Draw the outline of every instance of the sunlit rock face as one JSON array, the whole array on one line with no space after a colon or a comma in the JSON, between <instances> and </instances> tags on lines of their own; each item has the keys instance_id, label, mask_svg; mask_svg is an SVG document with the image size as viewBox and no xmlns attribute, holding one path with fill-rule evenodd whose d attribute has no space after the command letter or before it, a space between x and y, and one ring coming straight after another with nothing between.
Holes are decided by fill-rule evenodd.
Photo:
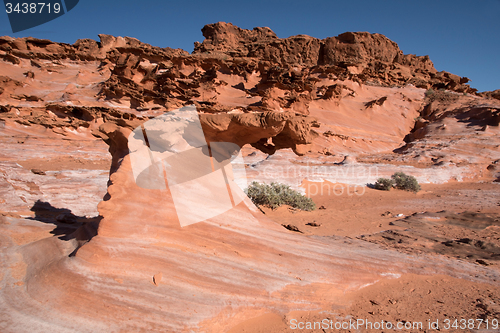
<instances>
[{"instance_id":1,"label":"sunlit rock face","mask_svg":"<svg viewBox=\"0 0 500 333\"><path fill-rule=\"evenodd\" d=\"M23 245L11 244L5 252L2 310L7 323L25 328L42 321L44 326L58 332L73 329L80 331L116 331L131 329L144 329L161 331L202 330L216 332L227 329L239 321L270 310L284 312L296 309L312 309L334 305L338 295L406 272L446 273L455 276L476 279L477 268L472 265L460 265L448 260L419 258L385 250L360 241L334 237L311 239L283 229L244 202L222 214L202 222L182 227L176 215L176 208L169 189L147 189L137 186L128 155L112 175L108 192L110 197L98 206L102 216L97 235L79 249L74 256L67 257L70 251L64 242L50 237ZM34 221L4 217L4 228L12 232L18 227L42 231L42 227ZM488 279L496 273L484 269L481 279ZM4 244L8 244L10 237L2 235ZM21 322L22 317L31 318L29 322ZM193 197L193 204L204 198ZM83 329L77 323L87 322ZM24 275L18 272L24 268Z\"/></svg>"},{"instance_id":2,"label":"sunlit rock face","mask_svg":"<svg viewBox=\"0 0 500 333\"><path fill-rule=\"evenodd\" d=\"M286 313L293 310L331 309L340 306L339 295L408 272L423 274L439 273L476 281L498 281L498 271L441 258L398 253L367 242L340 237L311 237L289 231L267 218L240 193L250 180L279 181L298 187L304 179L362 185L404 169L424 182L472 179L493 180L498 175L498 103L493 92L480 97L466 84L468 79L436 71L428 57L404 56L395 43L378 34L348 33L323 40L301 35L279 40L269 28L244 30L222 22L204 27L205 42L196 45L194 53L150 46L132 38L100 35L100 43L82 39L71 45L30 38L0 37L0 196L0 331L5 332L49 331L54 332L223 332L242 321L269 312ZM172 127L175 110L182 108L191 115ZM428 88L436 90L429 98Z\"/></svg>"}]
</instances>

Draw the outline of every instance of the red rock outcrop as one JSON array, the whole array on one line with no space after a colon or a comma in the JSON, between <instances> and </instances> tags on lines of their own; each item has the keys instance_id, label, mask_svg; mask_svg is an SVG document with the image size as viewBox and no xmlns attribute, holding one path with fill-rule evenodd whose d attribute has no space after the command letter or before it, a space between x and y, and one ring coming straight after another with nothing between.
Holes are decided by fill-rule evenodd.
<instances>
[{"instance_id":1,"label":"red rock outcrop","mask_svg":"<svg viewBox=\"0 0 500 333\"><path fill-rule=\"evenodd\" d=\"M479 94L479 95L484 97L496 99L500 100L500 89L498 89L494 91L483 92Z\"/></svg>"},{"instance_id":2,"label":"red rock outcrop","mask_svg":"<svg viewBox=\"0 0 500 333\"><path fill-rule=\"evenodd\" d=\"M329 73L333 73L339 77L371 82L387 85L398 85L411 84L423 88L442 88L462 92L474 92L475 90L465 85L470 80L445 72L437 72L428 56L404 55L396 43L379 34L372 34L365 32L347 32L335 37L330 37L323 40L303 35L294 36L283 39L278 38L269 28L255 28L251 31L238 28L229 23L223 23L219 22L205 26L202 31L205 38L204 43L195 43L195 49L193 54L222 54L236 58L255 58L282 67L282 76L290 75L292 79L300 80L301 76L297 72L304 71L304 67L309 67L311 71L319 71Z\"/></svg>"}]
</instances>

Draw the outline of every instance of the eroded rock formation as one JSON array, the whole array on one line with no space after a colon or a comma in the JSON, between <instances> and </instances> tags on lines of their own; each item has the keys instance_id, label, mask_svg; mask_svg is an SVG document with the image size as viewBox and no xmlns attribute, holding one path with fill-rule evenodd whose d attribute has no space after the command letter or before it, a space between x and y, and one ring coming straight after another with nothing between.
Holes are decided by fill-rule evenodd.
<instances>
[{"instance_id":1,"label":"eroded rock formation","mask_svg":"<svg viewBox=\"0 0 500 333\"><path fill-rule=\"evenodd\" d=\"M226 23L217 23L203 27L204 43L196 43L194 53L150 46L132 38L100 35L100 41L80 40L72 45L31 38L0 37L0 127L3 151L1 192L7 197L1 203L0 328L6 332L30 331L35 328L51 332L170 331L223 332L240 321L270 311L285 313L294 309L314 309L334 305L337 295L403 272L436 273L498 284L498 271L443 259L421 258L381 249L377 246L338 237L314 238L297 235L268 220L246 201L225 213L204 222L181 228L176 218L170 190L150 190L138 187L133 178L127 140L132 131L151 119L182 106L196 105L206 140L234 142L250 152L249 179L266 167L303 165L310 162L342 168L356 168L362 163L411 163L419 167L437 164L435 169L418 169L423 173L443 175L438 181L449 180L449 163L461 163L457 174L473 175L482 167L485 179L498 178L498 103L493 92L480 97L466 84L468 79L435 70L429 58L403 54L396 44L380 34L348 33L322 40L302 35L279 39L268 27L245 30ZM455 99L453 105L431 97L426 89ZM106 178L111 168L106 195L95 183ZM203 193L183 199L193 205L204 198ZM61 239L52 236L53 226L46 223L58 223ZM95 204L100 201L95 192L105 197L99 204L99 217L95 217ZM103 161L106 148L107 143L113 161ZM452 138L458 140L447 149L441 145ZM444 149L429 151L430 144Z\"/></svg>"}]
</instances>

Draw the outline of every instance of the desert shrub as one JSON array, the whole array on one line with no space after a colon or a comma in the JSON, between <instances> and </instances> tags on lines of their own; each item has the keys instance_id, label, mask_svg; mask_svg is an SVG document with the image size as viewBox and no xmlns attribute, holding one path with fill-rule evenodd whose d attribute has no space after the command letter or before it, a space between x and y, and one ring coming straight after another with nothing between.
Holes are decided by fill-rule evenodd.
<instances>
[{"instance_id":1,"label":"desert shrub","mask_svg":"<svg viewBox=\"0 0 500 333\"><path fill-rule=\"evenodd\" d=\"M432 96L434 94L434 90L433 89L429 89L425 92L425 96L428 97Z\"/></svg>"},{"instance_id":2,"label":"desert shrub","mask_svg":"<svg viewBox=\"0 0 500 333\"><path fill-rule=\"evenodd\" d=\"M416 179L416 178L410 175L406 175L405 173L401 172L397 172L390 177L394 180L396 188L408 191L418 192L421 188Z\"/></svg>"},{"instance_id":3,"label":"desert shrub","mask_svg":"<svg viewBox=\"0 0 500 333\"><path fill-rule=\"evenodd\" d=\"M380 178L375 182L374 186L376 189L381 190L389 191L395 184L394 180L392 179L384 178Z\"/></svg>"},{"instance_id":4,"label":"desert shrub","mask_svg":"<svg viewBox=\"0 0 500 333\"><path fill-rule=\"evenodd\" d=\"M257 182L252 182L245 192L255 205L264 206L274 209L282 205L288 205L295 208L307 211L311 211L316 208L315 204L311 199L292 189L288 185L277 183L265 184L261 184Z\"/></svg>"}]
</instances>

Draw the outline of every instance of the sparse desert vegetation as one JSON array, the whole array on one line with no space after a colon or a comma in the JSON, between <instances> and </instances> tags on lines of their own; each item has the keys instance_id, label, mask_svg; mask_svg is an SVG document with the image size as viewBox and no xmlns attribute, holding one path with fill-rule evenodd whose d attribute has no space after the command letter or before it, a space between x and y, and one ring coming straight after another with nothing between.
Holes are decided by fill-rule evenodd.
<instances>
[{"instance_id":1,"label":"sparse desert vegetation","mask_svg":"<svg viewBox=\"0 0 500 333\"><path fill-rule=\"evenodd\" d=\"M307 211L311 211L316 209L316 206L312 199L305 196L299 192L292 189L287 185L273 182L270 185L256 182L252 182L245 192L255 205L263 206L275 209L283 205L288 205L295 208Z\"/></svg>"},{"instance_id":2,"label":"sparse desert vegetation","mask_svg":"<svg viewBox=\"0 0 500 333\"><path fill-rule=\"evenodd\" d=\"M394 187L395 188L408 191L414 192L418 192L421 188L416 178L410 175L406 175L405 173L401 172L395 172L391 177L391 179L387 178L379 178L374 185L375 189L388 191Z\"/></svg>"},{"instance_id":3,"label":"sparse desert vegetation","mask_svg":"<svg viewBox=\"0 0 500 333\"><path fill-rule=\"evenodd\" d=\"M420 191L421 188L416 178L410 175L406 175L405 173L401 172L396 172L398 173L394 173L391 177L394 181L395 183L395 187L398 189L409 191L416 192Z\"/></svg>"},{"instance_id":4,"label":"sparse desert vegetation","mask_svg":"<svg viewBox=\"0 0 500 333\"><path fill-rule=\"evenodd\" d=\"M386 178L379 178L374 185L374 187L375 189L388 191L393 188L394 184L394 182L392 179Z\"/></svg>"}]
</instances>

